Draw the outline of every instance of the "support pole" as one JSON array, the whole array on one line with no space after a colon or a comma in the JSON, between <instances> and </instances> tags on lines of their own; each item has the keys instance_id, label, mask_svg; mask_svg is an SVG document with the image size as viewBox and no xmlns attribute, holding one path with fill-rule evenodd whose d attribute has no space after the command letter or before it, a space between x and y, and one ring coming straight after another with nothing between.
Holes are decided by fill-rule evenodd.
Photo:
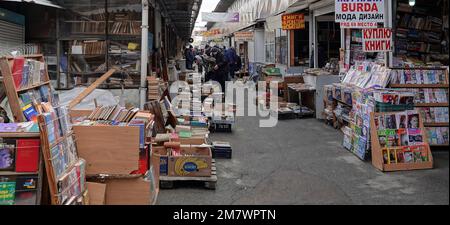
<instances>
[{"instance_id":1,"label":"support pole","mask_svg":"<svg viewBox=\"0 0 450 225\"><path fill-rule=\"evenodd\" d=\"M149 22L148 24L149 16L149 4L148 0L142 0L142 22L141 51L141 73L140 90L139 88L140 94L140 108L143 109L146 101L147 88L146 87L146 80L148 73L147 69L148 67L148 38Z\"/></svg>"}]
</instances>

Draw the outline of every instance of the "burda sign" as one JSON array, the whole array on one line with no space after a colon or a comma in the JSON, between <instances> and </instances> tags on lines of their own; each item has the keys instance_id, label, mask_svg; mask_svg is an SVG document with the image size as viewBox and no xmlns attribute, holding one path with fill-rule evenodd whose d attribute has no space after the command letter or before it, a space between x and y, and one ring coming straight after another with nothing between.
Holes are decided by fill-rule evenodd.
<instances>
[{"instance_id":1,"label":"burda sign","mask_svg":"<svg viewBox=\"0 0 450 225\"><path fill-rule=\"evenodd\" d=\"M376 28L378 23L383 23L385 18L384 17L384 0L335 0L335 21L340 23L341 28Z\"/></svg>"},{"instance_id":2,"label":"burda sign","mask_svg":"<svg viewBox=\"0 0 450 225\"><path fill-rule=\"evenodd\" d=\"M392 29L390 28L375 28L373 29L362 29L362 33L363 49L364 52L388 52L392 51L393 47L392 36Z\"/></svg>"}]
</instances>

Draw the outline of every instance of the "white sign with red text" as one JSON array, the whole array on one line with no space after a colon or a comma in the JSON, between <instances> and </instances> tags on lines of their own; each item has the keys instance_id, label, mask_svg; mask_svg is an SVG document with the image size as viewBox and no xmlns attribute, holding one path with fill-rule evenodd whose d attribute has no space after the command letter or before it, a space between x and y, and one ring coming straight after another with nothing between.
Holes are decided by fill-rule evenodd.
<instances>
[{"instance_id":1,"label":"white sign with red text","mask_svg":"<svg viewBox=\"0 0 450 225\"><path fill-rule=\"evenodd\" d=\"M383 23L385 18L384 11L384 0L335 0L335 22L340 23L341 28L376 28L378 23Z\"/></svg>"},{"instance_id":2,"label":"white sign with red text","mask_svg":"<svg viewBox=\"0 0 450 225\"><path fill-rule=\"evenodd\" d=\"M390 52L393 50L393 46L392 29L390 28L373 28L369 29L362 29L362 33L363 49L364 52Z\"/></svg>"}]
</instances>

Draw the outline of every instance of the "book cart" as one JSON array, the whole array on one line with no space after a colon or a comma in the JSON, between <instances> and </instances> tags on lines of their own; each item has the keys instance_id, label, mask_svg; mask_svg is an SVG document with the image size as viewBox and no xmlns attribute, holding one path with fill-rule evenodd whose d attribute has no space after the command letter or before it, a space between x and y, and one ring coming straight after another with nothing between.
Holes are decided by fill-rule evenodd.
<instances>
[{"instance_id":1,"label":"book cart","mask_svg":"<svg viewBox=\"0 0 450 225\"><path fill-rule=\"evenodd\" d=\"M25 55L23 56L18 56L15 58L23 58L26 60L35 60L41 62L45 67L45 71L40 80L36 80L31 83L17 87L16 83L23 81L23 73L14 72L14 57L6 57L0 58L0 68L3 78L3 85L5 89L14 119L15 122L26 122L27 120L24 114L21 106L20 101L19 95L28 92L40 89L41 87L45 87L49 90L51 89L50 85L50 81L47 68L45 64L44 55ZM50 95L48 101L51 102L51 97Z\"/></svg>"},{"instance_id":2,"label":"book cart","mask_svg":"<svg viewBox=\"0 0 450 225\"><path fill-rule=\"evenodd\" d=\"M418 162L414 161L409 163L391 163L390 160L391 160L389 155L387 164L384 161L383 154L383 150L387 149L382 147L379 140L378 132L375 121L375 117L382 115L391 115L399 112L377 112L379 113L372 112L370 122L371 144L372 163L374 167L384 172L410 170L429 169L433 169L433 158L426 136L425 128L422 121L422 118L419 114L419 126L423 140L423 145L427 154L428 160L424 162ZM396 149L396 147L390 147L390 149ZM395 159L397 156L395 152ZM390 153L387 154L390 155Z\"/></svg>"},{"instance_id":3,"label":"book cart","mask_svg":"<svg viewBox=\"0 0 450 225\"><path fill-rule=\"evenodd\" d=\"M38 143L36 147L36 138L38 141L40 136L38 132L0 132L0 140L13 139L28 142L34 146L23 146L25 147L16 146L14 150L15 156L14 163L17 163L17 156L21 150L23 154L35 154L35 152L28 151L37 147L39 150L37 155L38 157L37 170L33 171L32 170L17 172L17 168L10 171L0 171L0 205L4 204L37 205L41 205L41 200L44 175L43 174L43 166L42 153ZM35 196L35 200L17 203L18 195L23 195L30 200L31 195ZM20 183L19 180L25 181Z\"/></svg>"},{"instance_id":4,"label":"book cart","mask_svg":"<svg viewBox=\"0 0 450 225\"><path fill-rule=\"evenodd\" d=\"M443 136L448 138L448 129L449 125L448 118L448 109L447 112L447 119L439 118L441 119L431 118L435 116L433 112L438 111L438 109L448 108L449 106L448 100L449 84L449 67L413 67L409 68L399 67L394 68L390 68L394 71L395 76L393 81L390 85L390 88L403 89L410 89L415 90L420 93L426 90L431 91L434 98L436 91L446 90L447 102L439 101L425 96L424 102L416 103L413 105L422 112L422 117L425 119L423 124L427 131L430 146L434 149L443 149L449 146L448 140L444 144L441 140L439 143L432 141L438 139L431 136L440 136L434 132L435 135L430 135L433 129L447 129L447 135L441 134ZM431 79L426 76L429 73L442 73L443 76L439 76ZM441 79L434 79L439 77Z\"/></svg>"}]
</instances>

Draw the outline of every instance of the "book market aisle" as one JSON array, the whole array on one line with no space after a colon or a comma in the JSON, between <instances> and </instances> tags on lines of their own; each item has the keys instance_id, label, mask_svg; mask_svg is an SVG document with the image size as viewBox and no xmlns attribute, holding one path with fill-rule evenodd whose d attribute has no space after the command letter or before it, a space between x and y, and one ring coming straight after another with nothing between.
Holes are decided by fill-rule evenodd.
<instances>
[{"instance_id":1,"label":"book market aisle","mask_svg":"<svg viewBox=\"0 0 450 225\"><path fill-rule=\"evenodd\" d=\"M199 188L193 184L191 188L181 188L161 191L158 198L158 204L192 204L196 205L221 204L449 204L449 164L448 151L433 152L434 168L430 170L419 170L384 173L373 167L370 161L362 161L342 147L343 135L331 127L316 119L308 119L279 121L277 126L273 128L258 128L259 117L238 117L233 133L212 133L210 138L231 142L233 147L233 159L216 159L218 181L216 191L210 191Z\"/></svg>"}]
</instances>

